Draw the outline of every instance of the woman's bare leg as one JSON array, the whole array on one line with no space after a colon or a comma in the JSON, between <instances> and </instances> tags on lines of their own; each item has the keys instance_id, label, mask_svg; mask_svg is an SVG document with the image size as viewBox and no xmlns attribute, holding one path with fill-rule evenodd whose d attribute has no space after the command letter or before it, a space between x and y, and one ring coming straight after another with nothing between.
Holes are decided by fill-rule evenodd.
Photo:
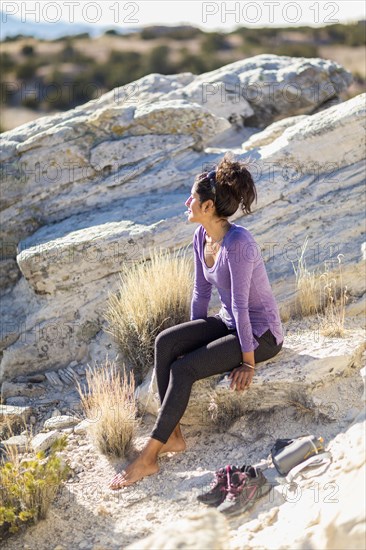
<instances>
[{"instance_id":1,"label":"woman's bare leg","mask_svg":"<svg viewBox=\"0 0 366 550\"><path fill-rule=\"evenodd\" d=\"M116 474L111 480L108 485L110 489L118 489L124 486L130 485L149 475L156 474L159 470L158 461L157 461L159 452L164 444L158 440L150 438L138 457L125 468L120 474Z\"/></svg>"},{"instance_id":2,"label":"woman's bare leg","mask_svg":"<svg viewBox=\"0 0 366 550\"><path fill-rule=\"evenodd\" d=\"M126 467L126 469L119 474L116 474L109 483L109 487L112 489L117 489L132 484L146 476L159 472L159 468L157 460L159 454L163 452L180 452L184 451L186 447L186 443L181 432L179 422L165 445L164 443L163 443L153 438L150 438L138 457Z\"/></svg>"},{"instance_id":3,"label":"woman's bare leg","mask_svg":"<svg viewBox=\"0 0 366 550\"><path fill-rule=\"evenodd\" d=\"M181 431L180 424L178 423L168 440L163 446L158 453L173 452L181 452L185 451L186 447L186 442L183 436Z\"/></svg>"}]
</instances>

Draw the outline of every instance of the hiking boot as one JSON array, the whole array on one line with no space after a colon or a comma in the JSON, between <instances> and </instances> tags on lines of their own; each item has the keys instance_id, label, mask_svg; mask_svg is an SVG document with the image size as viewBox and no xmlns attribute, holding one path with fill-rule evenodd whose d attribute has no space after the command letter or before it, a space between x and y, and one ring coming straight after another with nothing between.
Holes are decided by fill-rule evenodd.
<instances>
[{"instance_id":1,"label":"hiking boot","mask_svg":"<svg viewBox=\"0 0 366 550\"><path fill-rule=\"evenodd\" d=\"M219 506L218 510L228 516L234 516L246 512L259 499L270 491L272 487L263 474L261 470L251 466L245 469L245 471L233 472L230 478L230 483L226 498Z\"/></svg>"},{"instance_id":2,"label":"hiking boot","mask_svg":"<svg viewBox=\"0 0 366 550\"><path fill-rule=\"evenodd\" d=\"M215 478L210 486L211 488L207 493L201 494L196 497L201 502L209 506L218 506L225 500L230 482L230 476L235 472L242 472L246 471L246 469L252 467L250 466L244 465L240 468L234 465L228 465L222 468L221 468L215 472Z\"/></svg>"}]
</instances>

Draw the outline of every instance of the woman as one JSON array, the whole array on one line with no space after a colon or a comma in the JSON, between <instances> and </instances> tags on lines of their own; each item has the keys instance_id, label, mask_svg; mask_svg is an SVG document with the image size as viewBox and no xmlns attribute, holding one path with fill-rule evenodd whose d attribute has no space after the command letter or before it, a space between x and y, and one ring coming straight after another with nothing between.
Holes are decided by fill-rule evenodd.
<instances>
[{"instance_id":1,"label":"woman","mask_svg":"<svg viewBox=\"0 0 366 550\"><path fill-rule=\"evenodd\" d=\"M180 429L179 422L187 407L193 383L200 379L230 371L231 388L241 391L250 387L255 371L255 364L275 356L282 349L283 333L278 307L272 292L260 250L251 234L246 228L229 222L227 218L233 215L240 206L244 214L251 212L250 207L256 196L256 189L252 177L243 163L232 159L227 153L214 171L197 176L186 203L188 220L199 225L195 231L193 241L195 264L195 279L191 307L190 321L176 325L162 331L155 340L155 371L161 406L154 428L148 441L141 453L121 474L117 474L110 482L109 487L115 489L129 485L160 470L157 461L159 453L185 451L186 444ZM221 301L221 311L214 316L206 316L211 295L212 284L218 289Z\"/></svg>"}]
</instances>

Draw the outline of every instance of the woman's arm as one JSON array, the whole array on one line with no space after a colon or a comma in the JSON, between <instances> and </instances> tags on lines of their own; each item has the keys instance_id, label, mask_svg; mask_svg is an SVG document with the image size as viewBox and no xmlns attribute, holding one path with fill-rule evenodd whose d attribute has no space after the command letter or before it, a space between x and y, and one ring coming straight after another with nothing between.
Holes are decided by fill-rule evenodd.
<instances>
[{"instance_id":1,"label":"woman's arm","mask_svg":"<svg viewBox=\"0 0 366 550\"><path fill-rule=\"evenodd\" d=\"M255 343L249 313L249 296L255 262L255 258L257 253L257 248L253 249L253 243L241 236L227 248L227 259L230 276L232 310L235 321L244 361L254 366L254 355Z\"/></svg>"},{"instance_id":2,"label":"woman's arm","mask_svg":"<svg viewBox=\"0 0 366 550\"><path fill-rule=\"evenodd\" d=\"M237 330L242 352L242 365L232 370L229 376L232 380L230 389L243 390L249 387L253 379L255 362L254 355L254 347L252 327L249 315L249 296L250 288L255 262L255 256L252 243L241 240L237 240L228 251L228 261L231 283L231 294L233 314L236 322Z\"/></svg>"}]
</instances>

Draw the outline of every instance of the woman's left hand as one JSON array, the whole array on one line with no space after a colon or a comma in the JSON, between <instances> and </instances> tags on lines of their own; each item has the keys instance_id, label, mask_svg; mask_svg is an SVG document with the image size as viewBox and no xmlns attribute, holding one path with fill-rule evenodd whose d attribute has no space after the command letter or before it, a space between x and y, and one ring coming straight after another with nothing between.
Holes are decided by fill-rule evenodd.
<instances>
[{"instance_id":1,"label":"woman's left hand","mask_svg":"<svg viewBox=\"0 0 366 550\"><path fill-rule=\"evenodd\" d=\"M232 380L230 387L230 389L235 389L238 391L242 391L250 386L254 375L254 369L253 369L244 365L233 369L230 373L229 376Z\"/></svg>"}]
</instances>

